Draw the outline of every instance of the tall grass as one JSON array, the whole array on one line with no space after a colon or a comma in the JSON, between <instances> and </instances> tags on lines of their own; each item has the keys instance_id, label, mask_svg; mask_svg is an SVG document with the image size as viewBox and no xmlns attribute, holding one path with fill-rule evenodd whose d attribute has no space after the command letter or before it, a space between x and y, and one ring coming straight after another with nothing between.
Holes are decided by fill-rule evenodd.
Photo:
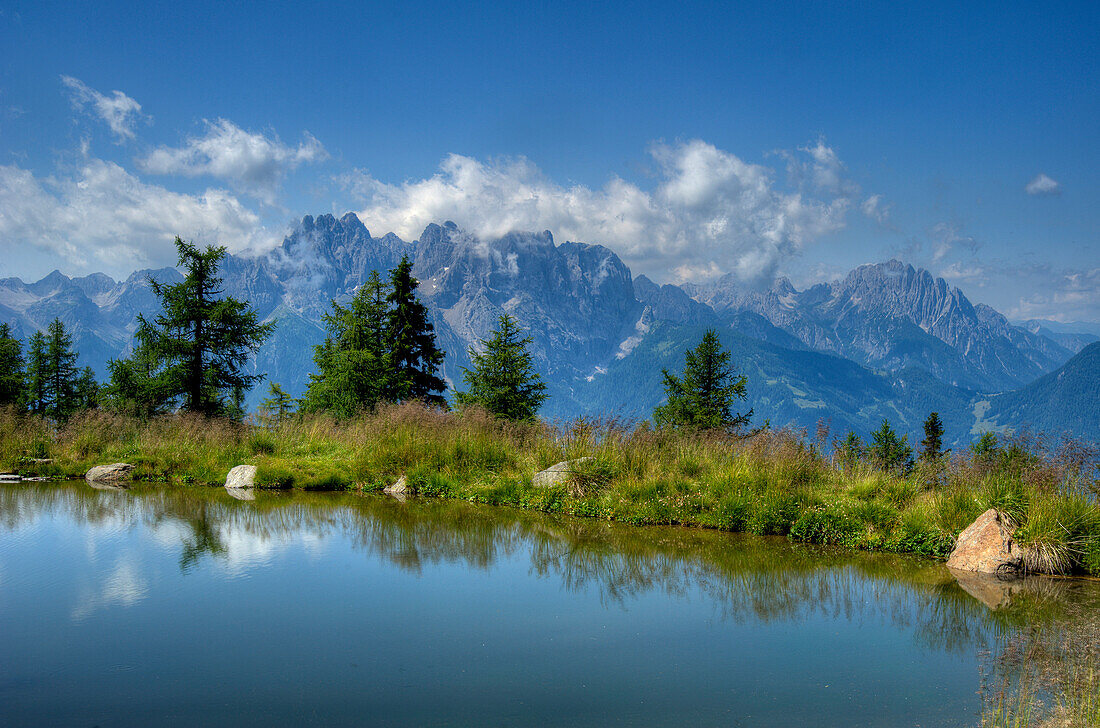
<instances>
[{"instance_id":1,"label":"tall grass","mask_svg":"<svg viewBox=\"0 0 1100 728\"><path fill-rule=\"evenodd\" d=\"M709 433L685 435L612 420L580 419L566 423L508 423L473 409L457 414L410 404L385 407L345 422L324 416L298 417L271 427L180 414L142 421L105 411L84 412L56 431L38 418L8 412L0 416L0 469L50 477L77 477L96 464L118 461L132 462L139 480L219 485L234 464L255 463L261 487L331 490L378 490L402 476L420 494L575 514L639 524L684 524L877 550L945 556L960 531L987 508L997 508L1018 526L1017 539L1029 549L1028 568L1045 573L1100 572L1100 523L1096 451L1075 442L1050 447L1031 437L977 455L963 454L918 466L909 473L881 472L868 463L830 458L821 443L809 443L800 432L766 431L745 438ZM562 487L534 488L532 475L558 461L590 457Z\"/></svg>"}]
</instances>

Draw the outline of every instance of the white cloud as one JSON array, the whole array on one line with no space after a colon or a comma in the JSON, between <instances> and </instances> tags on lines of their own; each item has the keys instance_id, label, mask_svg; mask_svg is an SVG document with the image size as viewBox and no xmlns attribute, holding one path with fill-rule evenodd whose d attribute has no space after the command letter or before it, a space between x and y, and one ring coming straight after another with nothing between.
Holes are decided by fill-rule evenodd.
<instances>
[{"instance_id":1,"label":"white cloud","mask_svg":"<svg viewBox=\"0 0 1100 728\"><path fill-rule=\"evenodd\" d=\"M864 215L876 221L881 224L885 224L889 218L892 206L888 203L884 203L882 194L875 194L866 198L861 205L861 209Z\"/></svg>"},{"instance_id":2,"label":"white cloud","mask_svg":"<svg viewBox=\"0 0 1100 728\"><path fill-rule=\"evenodd\" d=\"M1078 321L1100 321L1100 268L1069 271L1038 267L1028 272L1032 280L1030 288L1033 292L1019 300L1018 304L1009 309L1008 316L1021 320L1035 318L1065 322Z\"/></svg>"},{"instance_id":3,"label":"white cloud","mask_svg":"<svg viewBox=\"0 0 1100 728\"><path fill-rule=\"evenodd\" d=\"M1044 173L1040 173L1029 182L1026 186L1026 192L1030 195L1054 195L1061 193L1061 185L1056 181Z\"/></svg>"},{"instance_id":4,"label":"white cloud","mask_svg":"<svg viewBox=\"0 0 1100 728\"><path fill-rule=\"evenodd\" d=\"M787 151L779 152L787 161L787 171L793 185L801 189L837 196L854 197L859 193L858 186L845 177L845 167L834 150L826 145L823 138L819 138L813 146L799 147L798 151L803 155L797 155Z\"/></svg>"},{"instance_id":5,"label":"white cloud","mask_svg":"<svg viewBox=\"0 0 1100 728\"><path fill-rule=\"evenodd\" d=\"M659 171L656 187L649 191L616 177L598 191L579 184L566 188L547 179L535 165L522 158L484 162L460 155L449 155L432 177L398 184L383 183L360 171L342 180L366 205L360 216L373 230L392 231L407 239L416 238L428 223L450 220L479 237L494 238L516 230L552 230L558 239L605 244L625 259L635 274L644 273L661 280L681 280L733 272L746 281L771 280L779 263L815 239L843 228L854 185L844 179L840 162L824 143L783 155L798 172L805 172L817 196L806 189L778 189L771 168L746 162L701 140L672 145L656 144L650 151Z\"/></svg>"},{"instance_id":6,"label":"white cloud","mask_svg":"<svg viewBox=\"0 0 1100 728\"><path fill-rule=\"evenodd\" d=\"M940 269L938 275L946 279L954 281L973 281L978 283L978 285L983 285L989 274L989 270L984 266L978 263L973 263L967 264L958 262L954 262L947 266Z\"/></svg>"},{"instance_id":7,"label":"white cloud","mask_svg":"<svg viewBox=\"0 0 1100 728\"><path fill-rule=\"evenodd\" d=\"M219 119L213 122L206 121L206 133L202 136L189 138L183 147L159 147L137 163L147 173L166 175L201 176L206 175L225 180L236 190L248 193L268 203L273 203L282 181L288 172L302 164L322 161L328 158L328 153L316 138L305 131L303 141L296 147L286 146L274 135L270 137L242 129L227 119Z\"/></svg>"},{"instance_id":8,"label":"white cloud","mask_svg":"<svg viewBox=\"0 0 1100 728\"><path fill-rule=\"evenodd\" d=\"M109 97L89 87L80 80L70 76L61 76L62 83L70 92L70 99L75 109L82 110L88 107L107 124L119 143L134 138L134 125L142 117L141 106L137 101L118 90L113 91Z\"/></svg>"},{"instance_id":9,"label":"white cloud","mask_svg":"<svg viewBox=\"0 0 1100 728\"><path fill-rule=\"evenodd\" d=\"M176 235L199 242L224 244L235 252L264 249L275 243L277 237L265 229L257 215L225 190L209 189L198 195L182 194L142 182L118 165L91 157L69 176L38 179L30 171L14 166L0 166L0 249L7 253L25 253L28 248L38 248L63 258L78 269L106 269L108 273L126 274L141 266L175 264L175 253L171 243Z\"/></svg>"},{"instance_id":10,"label":"white cloud","mask_svg":"<svg viewBox=\"0 0 1100 728\"><path fill-rule=\"evenodd\" d=\"M981 243L971 236L963 235L961 226L957 224L942 222L933 226L931 233L934 244L932 259L932 263L938 263L953 250L958 247L964 248L973 254L981 247Z\"/></svg>"}]
</instances>

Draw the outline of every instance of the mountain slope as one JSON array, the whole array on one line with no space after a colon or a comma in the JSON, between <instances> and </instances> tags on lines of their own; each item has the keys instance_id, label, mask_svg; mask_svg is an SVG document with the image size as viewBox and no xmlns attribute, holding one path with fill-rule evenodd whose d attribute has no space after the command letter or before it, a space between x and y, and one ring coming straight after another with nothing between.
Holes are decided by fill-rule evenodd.
<instances>
[{"instance_id":1,"label":"mountain slope","mask_svg":"<svg viewBox=\"0 0 1100 728\"><path fill-rule=\"evenodd\" d=\"M613 252L601 246L555 241L550 233L514 233L495 240L480 240L449 223L429 225L418 239L407 243L391 234L376 239L355 215L305 217L274 251L255 258L228 256L222 269L226 293L251 302L263 320L277 322L274 336L260 349L253 368L299 396L313 370L312 347L325 337L320 318L334 300L346 302L374 269L385 272L408 254L446 359L442 371L451 386L462 386L462 366L469 366L468 349L490 334L502 312L515 316L532 335L534 360L551 393L542 413L549 418L613 413L646 418L662 396L660 368L677 369L706 328L717 328L748 376L755 421L812 428L819 417L832 418L834 429L868 433L886 417L904 432L915 433L927 412L938 410L948 426L949 438L965 441L989 398L975 400L970 390L988 389L990 378L1024 377L1031 369L1054 368L1053 358L1069 354L1047 338L1010 324L990 308L970 305L961 292L897 262L859 268L844 281L797 291L785 279L763 292L745 291L728 282L709 287L658 285L641 275L637 279ZM170 283L182 279L177 269L139 271L120 283L100 274L72 279L56 272L30 285L16 279L0 280L0 316L23 338L58 314L72 332L82 361L104 376L106 359L127 353L138 312L155 317L158 303L147 285L150 277ZM1015 426L1027 411L1010 408L993 412L999 425ZM264 395L263 384L251 392L246 403L253 408Z\"/></svg>"},{"instance_id":2,"label":"mountain slope","mask_svg":"<svg viewBox=\"0 0 1100 728\"><path fill-rule=\"evenodd\" d=\"M1028 428L1055 438L1064 434L1100 443L1100 341L1087 346L1060 368L1017 390L992 397L984 417L987 422L996 427Z\"/></svg>"},{"instance_id":3,"label":"mountain slope","mask_svg":"<svg viewBox=\"0 0 1100 728\"><path fill-rule=\"evenodd\" d=\"M834 433L854 431L865 438L887 418L899 433L916 434L930 411L939 411L945 422L948 442L969 441L972 418L970 411L971 392L944 384L920 369L909 369L892 376L872 371L846 359L818 352L786 349L727 329L720 332L721 341L731 352L734 369L747 376L748 399L740 411L754 408L753 426L767 421L777 427L792 425L812 432L819 418L829 420ZM679 373L684 364L684 352L697 345L706 327L656 321L629 354L608 364L605 370L590 378L573 383L568 392L557 392L557 403L548 402L550 411L575 409L587 415L612 414L627 418L646 419L663 399L661 368Z\"/></svg>"},{"instance_id":4,"label":"mountain slope","mask_svg":"<svg viewBox=\"0 0 1100 728\"><path fill-rule=\"evenodd\" d=\"M972 305L962 292L927 272L894 260L880 264L859 266L837 283L818 284L800 293L784 278L767 291L744 290L731 276L709 286L684 286L693 297L729 317L745 311L753 311L815 350L834 353L875 368L897 370L911 366L923 368L947 383L982 391L1001 391L1020 386L1056 368L1070 357L1072 352L1050 339L1010 324L1002 315L985 305Z\"/></svg>"}]
</instances>

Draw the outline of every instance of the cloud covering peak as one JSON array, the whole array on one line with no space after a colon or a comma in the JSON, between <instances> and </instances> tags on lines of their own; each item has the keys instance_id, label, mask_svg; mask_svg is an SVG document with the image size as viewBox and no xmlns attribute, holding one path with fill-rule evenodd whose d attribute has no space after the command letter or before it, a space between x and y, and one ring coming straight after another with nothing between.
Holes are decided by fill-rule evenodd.
<instances>
[{"instance_id":1,"label":"cloud covering peak","mask_svg":"<svg viewBox=\"0 0 1100 728\"><path fill-rule=\"evenodd\" d=\"M384 183L359 170L342 178L349 190L363 202L361 217L374 229L390 230L407 239L416 237L427 224L449 219L480 237L498 237L516 230L552 230L556 238L603 244L615 250L638 273L673 281L704 278L732 272L746 282L770 281L781 262L814 240L844 227L846 214L859 187L844 178L844 170L834 151L822 142L787 154L788 167L806 170L785 189L777 186L772 168L747 162L702 140L653 145L649 151L656 167L656 185L648 190L615 176L600 190L581 185L563 186L548 179L534 164L523 158L506 158L484 162L457 154L448 155L432 177L395 184Z\"/></svg>"}]
</instances>

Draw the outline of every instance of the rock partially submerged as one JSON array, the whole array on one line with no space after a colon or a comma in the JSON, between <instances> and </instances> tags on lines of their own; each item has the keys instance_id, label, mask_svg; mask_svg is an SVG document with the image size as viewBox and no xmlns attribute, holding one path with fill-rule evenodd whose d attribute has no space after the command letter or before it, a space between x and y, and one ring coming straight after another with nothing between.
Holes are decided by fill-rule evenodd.
<instances>
[{"instance_id":1,"label":"rock partially submerged","mask_svg":"<svg viewBox=\"0 0 1100 728\"><path fill-rule=\"evenodd\" d=\"M237 465L230 470L227 475L225 485L225 489L230 490L248 488L253 488L255 484L255 480L257 469L255 465Z\"/></svg>"},{"instance_id":2,"label":"rock partially submerged","mask_svg":"<svg viewBox=\"0 0 1100 728\"><path fill-rule=\"evenodd\" d=\"M537 487L551 487L568 483L577 471L577 466L593 459L590 456L557 463L535 474L531 484Z\"/></svg>"},{"instance_id":3,"label":"rock partially submerged","mask_svg":"<svg viewBox=\"0 0 1100 728\"><path fill-rule=\"evenodd\" d=\"M410 492L406 477L402 475L393 483L383 488L383 492L403 500Z\"/></svg>"},{"instance_id":4,"label":"rock partially submerged","mask_svg":"<svg viewBox=\"0 0 1100 728\"><path fill-rule=\"evenodd\" d=\"M1018 545L1013 538L1013 530L1006 518L995 509L989 509L978 517L974 522L960 533L955 546L947 561L947 566L954 570L1011 576L1020 574L1023 569L1026 550Z\"/></svg>"},{"instance_id":5,"label":"rock partially submerged","mask_svg":"<svg viewBox=\"0 0 1100 728\"><path fill-rule=\"evenodd\" d=\"M0 483L17 483L21 481L22 477L17 473L0 473Z\"/></svg>"},{"instance_id":6,"label":"rock partially submerged","mask_svg":"<svg viewBox=\"0 0 1100 728\"><path fill-rule=\"evenodd\" d=\"M134 465L126 463L113 463L108 465L101 465L92 467L86 474L85 478L88 483L93 485L112 485L118 487L123 483L131 479Z\"/></svg>"}]
</instances>

